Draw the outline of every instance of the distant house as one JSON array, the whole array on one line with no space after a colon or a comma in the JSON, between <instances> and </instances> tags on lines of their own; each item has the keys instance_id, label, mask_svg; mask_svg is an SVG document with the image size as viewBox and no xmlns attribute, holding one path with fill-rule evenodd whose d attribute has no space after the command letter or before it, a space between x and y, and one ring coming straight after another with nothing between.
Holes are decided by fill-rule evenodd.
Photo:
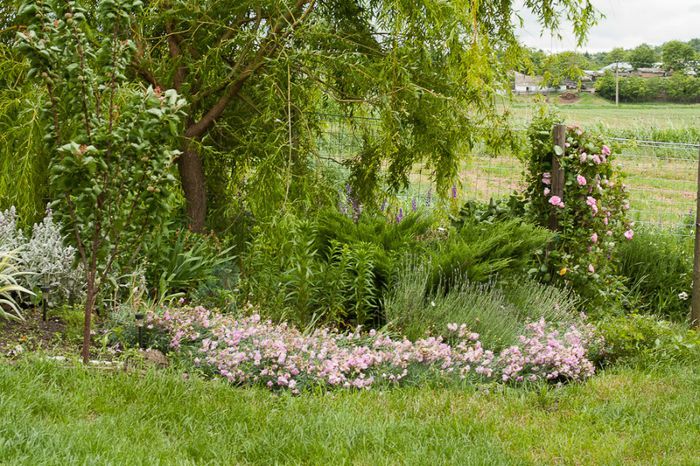
<instances>
[{"instance_id":1,"label":"distant house","mask_svg":"<svg viewBox=\"0 0 700 466\"><path fill-rule=\"evenodd\" d=\"M543 78L540 76L531 76L518 72L514 72L514 92L527 94L530 93L544 93L562 91L566 91L566 85L564 84L555 87L551 86L547 86L543 84Z\"/></svg>"},{"instance_id":2,"label":"distant house","mask_svg":"<svg viewBox=\"0 0 700 466\"><path fill-rule=\"evenodd\" d=\"M666 72L661 68L651 68L641 67L643 68L638 68L631 74L634 76L638 76L644 78L662 77L666 76Z\"/></svg>"},{"instance_id":3,"label":"distant house","mask_svg":"<svg viewBox=\"0 0 700 466\"><path fill-rule=\"evenodd\" d=\"M631 72L634 68L630 63L626 62L614 62L598 70L603 73L607 71L611 71L613 72L617 71L620 73L624 73Z\"/></svg>"}]
</instances>

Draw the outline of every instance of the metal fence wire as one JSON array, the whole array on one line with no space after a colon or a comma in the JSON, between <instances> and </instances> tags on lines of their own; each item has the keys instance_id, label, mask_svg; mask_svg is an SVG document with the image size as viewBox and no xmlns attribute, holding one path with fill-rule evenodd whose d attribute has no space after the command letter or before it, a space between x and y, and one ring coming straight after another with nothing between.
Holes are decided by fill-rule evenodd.
<instances>
[{"instance_id":1,"label":"metal fence wire","mask_svg":"<svg viewBox=\"0 0 700 466\"><path fill-rule=\"evenodd\" d=\"M654 225L691 235L695 214L699 144L678 143L618 138L612 138L621 149L618 153L615 162L622 171L630 198L630 218L638 224ZM492 156L482 149L476 148L466 155L459 171L458 191L460 200L477 200L487 202L492 199L501 199L524 187L523 179L524 163L513 155ZM379 119L348 117L337 115L321 115L320 133L317 146L321 159L341 164L359 153L363 146L363 137L375 135L379 128ZM423 202L435 194L430 170L421 164L415 164L410 176L410 186L398 196L409 206L414 199Z\"/></svg>"}]
</instances>

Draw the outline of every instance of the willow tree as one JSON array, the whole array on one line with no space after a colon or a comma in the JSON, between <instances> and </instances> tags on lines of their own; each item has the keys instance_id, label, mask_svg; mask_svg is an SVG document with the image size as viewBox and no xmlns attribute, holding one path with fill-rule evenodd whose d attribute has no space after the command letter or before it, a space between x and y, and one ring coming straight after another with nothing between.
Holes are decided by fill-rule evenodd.
<instances>
[{"instance_id":1,"label":"willow tree","mask_svg":"<svg viewBox=\"0 0 700 466\"><path fill-rule=\"evenodd\" d=\"M361 195L369 199L383 185L395 192L406 184L411 166L421 160L433 169L438 187L446 187L457 171L460 148L498 133L490 130L504 123L503 115L498 113L497 96L509 86L507 73L522 57L516 34L522 12L536 16L544 30L557 31L563 19L569 19L580 42L598 16L589 0L524 0L520 10L512 0L443 1L439 0L254 0L153 0L132 31L138 50L133 68L139 77L155 87L175 89L189 101L188 117L182 131L183 143L179 169L192 228L201 230L205 226L207 206L207 180L203 153L213 162L225 161L225 171L216 169L217 176L236 177L236 168L266 161L280 173L288 172L290 164L305 162L295 146L311 140L317 118L312 111L331 101L338 111L379 117L381 129L368 138L366 147L353 165L353 176ZM385 180L378 167L389 165ZM277 157L271 165L268 157Z\"/></svg>"}]
</instances>

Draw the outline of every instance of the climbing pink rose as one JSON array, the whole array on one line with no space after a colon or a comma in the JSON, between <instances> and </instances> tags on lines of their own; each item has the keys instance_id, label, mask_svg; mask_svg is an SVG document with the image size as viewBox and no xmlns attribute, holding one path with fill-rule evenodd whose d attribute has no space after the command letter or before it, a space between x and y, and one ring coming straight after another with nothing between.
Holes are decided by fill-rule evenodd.
<instances>
[{"instance_id":1,"label":"climbing pink rose","mask_svg":"<svg viewBox=\"0 0 700 466\"><path fill-rule=\"evenodd\" d=\"M611 154L611 150L607 145L603 145L601 151L603 155L607 156Z\"/></svg>"},{"instance_id":2,"label":"climbing pink rose","mask_svg":"<svg viewBox=\"0 0 700 466\"><path fill-rule=\"evenodd\" d=\"M561 198L560 197L555 195L550 198L548 202L552 205L555 206L562 208L564 207L564 204Z\"/></svg>"},{"instance_id":3,"label":"climbing pink rose","mask_svg":"<svg viewBox=\"0 0 700 466\"><path fill-rule=\"evenodd\" d=\"M587 181L585 177L579 174L576 178L579 185L581 186L585 186L587 183Z\"/></svg>"},{"instance_id":4,"label":"climbing pink rose","mask_svg":"<svg viewBox=\"0 0 700 466\"><path fill-rule=\"evenodd\" d=\"M632 240L634 235L634 234L633 230L629 229L623 233L624 237L628 240Z\"/></svg>"},{"instance_id":5,"label":"climbing pink rose","mask_svg":"<svg viewBox=\"0 0 700 466\"><path fill-rule=\"evenodd\" d=\"M597 243L598 239L598 237L597 233L594 232L591 236L591 242L596 243Z\"/></svg>"}]
</instances>

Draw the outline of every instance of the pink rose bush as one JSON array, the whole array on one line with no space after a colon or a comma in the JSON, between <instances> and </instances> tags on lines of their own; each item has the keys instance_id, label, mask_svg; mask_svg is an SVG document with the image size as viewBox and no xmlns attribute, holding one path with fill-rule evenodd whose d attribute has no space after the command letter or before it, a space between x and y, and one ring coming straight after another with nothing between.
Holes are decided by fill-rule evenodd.
<instances>
[{"instance_id":1,"label":"pink rose bush","mask_svg":"<svg viewBox=\"0 0 700 466\"><path fill-rule=\"evenodd\" d=\"M397 384L430 374L440 378L451 377L459 380L469 378L486 381L581 380L594 374L594 367L587 357L588 346L594 340L593 327L586 325L581 329L572 326L562 333L542 320L528 325L518 343L496 354L482 346L478 334L469 331L466 325L449 324L447 338L440 336L428 336L413 342L405 338L395 338L378 331L341 333L324 327L305 334L285 323L277 324L262 320L258 314L238 319L210 312L202 307L191 309L182 308L165 311L162 316L150 314L147 322L167 334L170 350L189 359L204 371L224 378L236 385L257 384L276 389L285 388L297 394L303 387L316 386L368 389L378 384Z\"/></svg>"},{"instance_id":2,"label":"pink rose bush","mask_svg":"<svg viewBox=\"0 0 700 466\"><path fill-rule=\"evenodd\" d=\"M547 277L563 281L588 300L613 298L624 290L622 280L617 278L617 264L615 249L620 242L634 239L633 224L626 218L630 203L619 170L616 166L614 150L599 136L588 132L577 126L567 126L565 148L554 148L551 129L555 121L550 115L533 121L529 134L532 149L527 174L526 208L531 218L541 225L548 226L554 216L558 225L555 250L547 255ZM551 191L543 189L551 187L552 160L555 156L564 172L563 193L555 197Z\"/></svg>"}]
</instances>

